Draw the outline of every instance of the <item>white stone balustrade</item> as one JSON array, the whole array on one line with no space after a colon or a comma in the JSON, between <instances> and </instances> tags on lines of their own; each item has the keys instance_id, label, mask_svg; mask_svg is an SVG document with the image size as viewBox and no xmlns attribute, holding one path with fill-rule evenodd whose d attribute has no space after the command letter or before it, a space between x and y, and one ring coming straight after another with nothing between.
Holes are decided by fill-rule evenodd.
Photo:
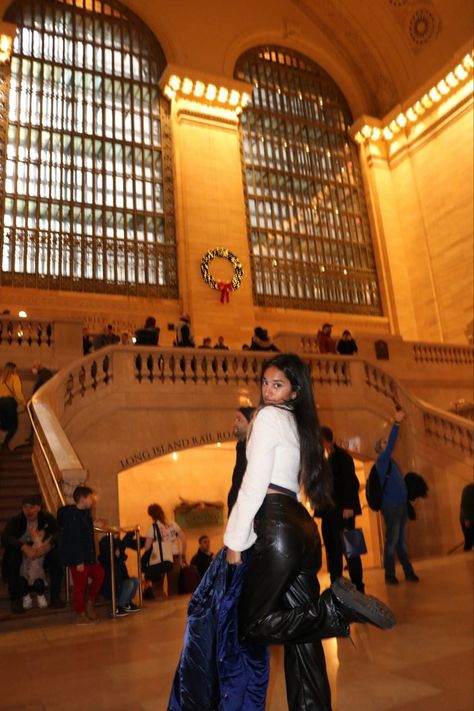
<instances>
[{"instance_id":1,"label":"white stone balustrade","mask_svg":"<svg viewBox=\"0 0 474 711\"><path fill-rule=\"evenodd\" d=\"M42 439L55 462L54 469L67 496L85 478L100 491L100 514L111 520L118 520L117 475L123 469L176 450L231 438L232 411L240 405L259 402L259 383L262 363L269 354L245 351L221 351L193 349L163 349L155 347L114 346L95 352L63 369L34 396L33 405ZM419 401L400 382L378 365L356 358L336 356L302 355L310 367L321 422L334 428L338 439L360 442L356 455L365 461L374 460L374 440L383 433L383 424L390 421L396 404L407 412L407 421L401 431L396 457L403 469L418 471L426 477L437 503L434 509L427 507L418 525L427 529L440 525L439 514L449 504L450 521L445 538L446 550L455 540L459 488L471 478L473 450L473 423ZM431 535L420 536L419 553L437 552ZM42 454L35 444L35 463L40 462Z\"/></svg>"}]
</instances>

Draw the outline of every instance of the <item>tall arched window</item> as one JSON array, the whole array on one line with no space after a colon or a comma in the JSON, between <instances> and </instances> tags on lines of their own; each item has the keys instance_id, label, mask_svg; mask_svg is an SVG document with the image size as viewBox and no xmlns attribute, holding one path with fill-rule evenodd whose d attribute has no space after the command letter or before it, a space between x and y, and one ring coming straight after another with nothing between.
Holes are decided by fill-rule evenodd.
<instances>
[{"instance_id":1,"label":"tall arched window","mask_svg":"<svg viewBox=\"0 0 474 711\"><path fill-rule=\"evenodd\" d=\"M5 18L17 25L9 78L9 105L6 109L6 156L2 195L1 280L3 284L168 297L177 297L177 280L168 102L161 97L157 83L165 65L164 54L150 31L130 12L113 0L18 0L11 5Z\"/></svg>"},{"instance_id":2,"label":"tall arched window","mask_svg":"<svg viewBox=\"0 0 474 711\"><path fill-rule=\"evenodd\" d=\"M247 205L247 217L255 302L262 305L375 314L381 313L376 271L363 185L356 147L349 138L348 131L352 118L347 102L336 84L323 69L299 53L279 47L264 46L250 50L238 59L235 76L254 85L251 101L241 118L244 183Z\"/></svg>"}]
</instances>

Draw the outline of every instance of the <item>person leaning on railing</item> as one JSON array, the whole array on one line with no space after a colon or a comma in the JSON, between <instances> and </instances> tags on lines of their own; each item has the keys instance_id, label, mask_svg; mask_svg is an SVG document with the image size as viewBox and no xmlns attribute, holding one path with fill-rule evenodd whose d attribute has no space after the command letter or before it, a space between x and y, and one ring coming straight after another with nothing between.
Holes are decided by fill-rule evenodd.
<instances>
[{"instance_id":1,"label":"person leaning on railing","mask_svg":"<svg viewBox=\"0 0 474 711\"><path fill-rule=\"evenodd\" d=\"M115 617L123 617L132 612L139 612L142 608L133 602L138 590L139 584L139 578L129 575L126 564L127 557L126 548L138 549L133 531L128 531L122 539L118 530L110 529L111 535L103 536L99 544L99 554L98 559L104 570L105 576L100 593L107 599L112 600L113 580L115 584ZM114 574L112 577L111 554L111 539L113 544ZM145 543L145 539L141 539L140 544Z\"/></svg>"},{"instance_id":2,"label":"person leaning on railing","mask_svg":"<svg viewBox=\"0 0 474 711\"><path fill-rule=\"evenodd\" d=\"M18 429L18 405L26 408L26 400L23 394L20 380L15 363L11 362L7 362L0 377L0 429L5 430L7 433L1 446L3 450L9 449L9 444Z\"/></svg>"}]
</instances>

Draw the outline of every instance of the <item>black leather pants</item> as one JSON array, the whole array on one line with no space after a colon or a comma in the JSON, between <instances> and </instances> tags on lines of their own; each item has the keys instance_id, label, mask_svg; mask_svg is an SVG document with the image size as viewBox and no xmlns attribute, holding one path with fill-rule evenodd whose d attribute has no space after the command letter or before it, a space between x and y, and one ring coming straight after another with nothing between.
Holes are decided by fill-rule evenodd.
<instances>
[{"instance_id":1,"label":"black leather pants","mask_svg":"<svg viewBox=\"0 0 474 711\"><path fill-rule=\"evenodd\" d=\"M255 519L257 539L247 573L239 605L239 624L242 637L256 642L285 644L285 673L289 711L331 711L330 690L321 638L349 635L349 628L319 596L319 585L316 575L321 566L321 543L317 527L306 509L294 499L283 494L267 495Z\"/></svg>"}]
</instances>

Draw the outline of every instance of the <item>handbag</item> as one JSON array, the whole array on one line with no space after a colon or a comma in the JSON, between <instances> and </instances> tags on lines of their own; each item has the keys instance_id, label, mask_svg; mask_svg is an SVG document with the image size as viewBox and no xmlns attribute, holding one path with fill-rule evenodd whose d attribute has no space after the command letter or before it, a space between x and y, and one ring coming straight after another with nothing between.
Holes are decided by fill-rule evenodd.
<instances>
[{"instance_id":1,"label":"handbag","mask_svg":"<svg viewBox=\"0 0 474 711\"><path fill-rule=\"evenodd\" d=\"M347 529L343 530L343 546L345 555L347 559L351 559L367 553L367 548L364 535L362 528L355 528L353 529Z\"/></svg>"},{"instance_id":2,"label":"handbag","mask_svg":"<svg viewBox=\"0 0 474 711\"><path fill-rule=\"evenodd\" d=\"M171 570L173 566L173 555L170 541L163 541L158 524L153 524L154 534L153 543L149 550L145 552L142 558L142 563L145 579L155 582L159 581L163 575Z\"/></svg>"},{"instance_id":3,"label":"handbag","mask_svg":"<svg viewBox=\"0 0 474 711\"><path fill-rule=\"evenodd\" d=\"M184 594L193 593L198 586L200 582L200 576L197 570L193 565L186 566L188 565L181 567L178 580L178 594Z\"/></svg>"}]
</instances>

